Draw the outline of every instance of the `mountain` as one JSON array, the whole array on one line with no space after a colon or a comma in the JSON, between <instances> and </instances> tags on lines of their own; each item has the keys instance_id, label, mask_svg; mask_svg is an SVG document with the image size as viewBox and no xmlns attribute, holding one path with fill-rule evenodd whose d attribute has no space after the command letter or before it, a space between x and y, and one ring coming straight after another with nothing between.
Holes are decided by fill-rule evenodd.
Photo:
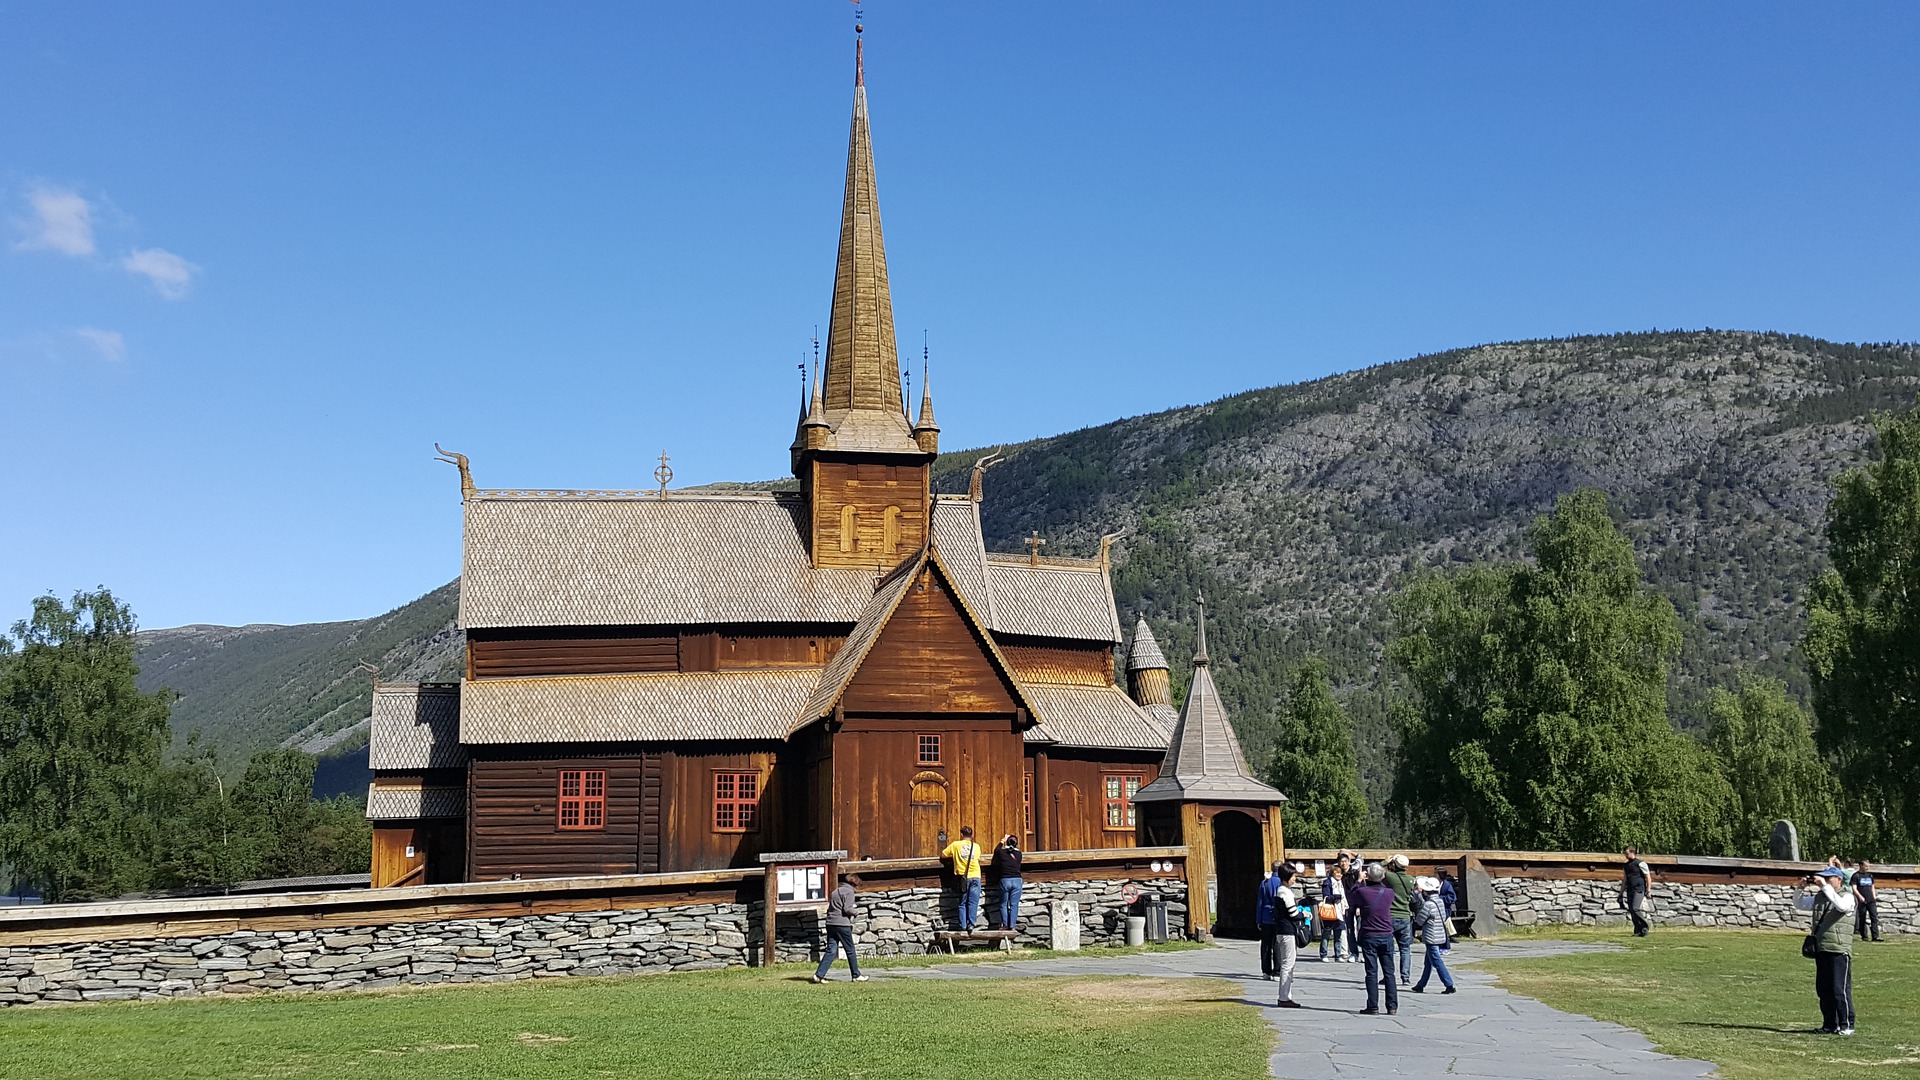
<instances>
[{"instance_id":1,"label":"mountain","mask_svg":"<svg viewBox=\"0 0 1920 1080\"><path fill-rule=\"evenodd\" d=\"M1497 344L1440 353L1007 446L944 454L936 467L936 487L963 492L970 463L991 449L1006 455L987 475L984 523L991 546L1014 551L1032 530L1048 538L1048 553L1093 554L1103 533L1125 530L1114 546L1116 595L1126 623L1144 611L1178 670L1190 652L1194 599L1207 595L1214 672L1253 758L1266 756L1287 666L1308 655L1325 656L1358 727L1370 793L1382 791L1392 749L1385 716L1393 678L1381 665L1391 595L1421 572L1519 556L1521 532L1562 493L1587 485L1605 489L1652 582L1675 603L1687 632L1673 681L1677 720L1691 725L1708 690L1752 673L1776 676L1805 693L1799 649L1805 584L1824 563L1821 529L1831 478L1864 459L1872 413L1911 405L1920 389L1920 351L1911 345L1847 345L1782 334L1705 331L1602 336ZM187 628L143 634L143 683L182 690L176 724L236 750L339 732L366 715L368 678L355 665L374 662L389 680L457 673L460 637L452 627L455 583L374 620L289 627Z\"/></svg>"},{"instance_id":2,"label":"mountain","mask_svg":"<svg viewBox=\"0 0 1920 1080\"><path fill-rule=\"evenodd\" d=\"M458 677L464 666L464 637L455 627L457 580L382 616L363 620L295 625L191 626L141 632L138 637L139 686L148 692L166 686L179 695L172 712L176 744L196 733L234 768L255 750L276 746L298 746L324 756L316 787L324 793L353 789L364 767L365 721L370 711L373 669L386 681L416 681Z\"/></svg>"}]
</instances>

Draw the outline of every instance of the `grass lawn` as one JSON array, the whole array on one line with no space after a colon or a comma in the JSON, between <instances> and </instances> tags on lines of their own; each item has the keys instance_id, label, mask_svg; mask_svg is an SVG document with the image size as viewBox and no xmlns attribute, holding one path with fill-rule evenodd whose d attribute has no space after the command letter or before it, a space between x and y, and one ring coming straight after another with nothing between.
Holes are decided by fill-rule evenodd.
<instances>
[{"instance_id":1,"label":"grass lawn","mask_svg":"<svg viewBox=\"0 0 1920 1080\"><path fill-rule=\"evenodd\" d=\"M801 965L756 969L602 979L573 978L372 993L318 994L0 1010L0 1079L129 1077L403 1078L754 1077L1021 1078L1109 1080L1117 1076L1232 1080L1264 1077L1273 1035L1255 1010L1236 1003L1234 986L1209 979L1069 978L990 980L877 979L856 986L840 967L832 985L811 986Z\"/></svg>"},{"instance_id":2,"label":"grass lawn","mask_svg":"<svg viewBox=\"0 0 1920 1080\"><path fill-rule=\"evenodd\" d=\"M1800 934L1661 928L1644 940L1621 934L1550 926L1540 936L1573 939L1604 939L1627 945L1628 952L1486 962L1503 987L1562 1009L1616 1022L1640 1030L1668 1053L1718 1062L1728 1080L1839 1073L1849 1076L1866 1067L1875 1078L1920 1077L1920 939L1855 944L1853 984L1858 1034L1850 1038L1811 1034L1821 1024L1811 962L1799 955Z\"/></svg>"}]
</instances>

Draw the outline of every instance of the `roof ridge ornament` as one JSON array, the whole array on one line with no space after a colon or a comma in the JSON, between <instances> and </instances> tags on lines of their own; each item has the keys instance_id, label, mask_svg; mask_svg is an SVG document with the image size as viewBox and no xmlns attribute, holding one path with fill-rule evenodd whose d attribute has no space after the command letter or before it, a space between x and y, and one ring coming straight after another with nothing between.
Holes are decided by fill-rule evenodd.
<instances>
[{"instance_id":1,"label":"roof ridge ornament","mask_svg":"<svg viewBox=\"0 0 1920 1080\"><path fill-rule=\"evenodd\" d=\"M455 465L459 471L463 502L473 499L477 493L477 489L472 479L468 457L462 454L445 450L435 441L434 448L438 455L436 460Z\"/></svg>"},{"instance_id":2,"label":"roof ridge ornament","mask_svg":"<svg viewBox=\"0 0 1920 1080\"><path fill-rule=\"evenodd\" d=\"M1206 636L1206 607L1203 593L1198 598L1198 618L1197 643L1193 661L1196 666L1210 666L1210 660L1208 654Z\"/></svg>"},{"instance_id":3,"label":"roof ridge ornament","mask_svg":"<svg viewBox=\"0 0 1920 1080\"><path fill-rule=\"evenodd\" d=\"M976 460L972 467L969 490L969 497L973 503L978 504L983 500L984 477L986 470L1004 461L1003 455L995 451Z\"/></svg>"},{"instance_id":4,"label":"roof ridge ornament","mask_svg":"<svg viewBox=\"0 0 1920 1080\"><path fill-rule=\"evenodd\" d=\"M660 463L652 473L658 483L657 498L664 500L668 498L668 485L674 476L674 472L668 463L670 459L664 448L658 459Z\"/></svg>"}]
</instances>

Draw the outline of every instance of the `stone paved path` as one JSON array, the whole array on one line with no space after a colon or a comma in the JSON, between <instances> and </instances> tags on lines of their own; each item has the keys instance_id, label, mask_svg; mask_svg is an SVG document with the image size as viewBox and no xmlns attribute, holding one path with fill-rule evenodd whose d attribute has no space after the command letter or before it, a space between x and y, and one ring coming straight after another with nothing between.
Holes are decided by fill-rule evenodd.
<instances>
[{"instance_id":1,"label":"stone paved path","mask_svg":"<svg viewBox=\"0 0 1920 1080\"><path fill-rule=\"evenodd\" d=\"M1624 1077L1676 1080L1708 1076L1715 1064L1663 1055L1638 1031L1561 1011L1494 987L1492 977L1473 967L1478 960L1508 956L1536 956L1605 949L1612 946L1544 941L1485 943L1466 941L1455 946L1450 964L1461 992L1443 997L1436 979L1424 994L1401 992L1398 1016L1357 1014L1364 1003L1363 965L1304 960L1298 964L1294 996L1305 1009L1276 1009L1277 985L1259 978L1257 944L1231 941L1206 950L1104 957L1096 950L1072 959L984 962L915 968L873 969L875 977L945 979L1094 974L1221 978L1237 982L1247 1003L1258 1007L1281 1037L1269 1070L1284 1080L1327 1080L1363 1076L1463 1077L1491 1080L1596 1080ZM1413 967L1418 978L1421 951L1416 947Z\"/></svg>"}]
</instances>

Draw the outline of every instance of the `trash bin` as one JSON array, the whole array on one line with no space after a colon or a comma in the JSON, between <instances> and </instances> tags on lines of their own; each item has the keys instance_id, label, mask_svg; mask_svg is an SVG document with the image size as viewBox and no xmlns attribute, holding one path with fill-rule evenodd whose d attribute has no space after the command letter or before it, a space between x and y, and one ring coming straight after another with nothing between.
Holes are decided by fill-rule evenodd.
<instances>
[{"instance_id":1,"label":"trash bin","mask_svg":"<svg viewBox=\"0 0 1920 1080\"><path fill-rule=\"evenodd\" d=\"M1138 946L1145 943L1145 934L1147 919L1143 916L1126 916L1125 921L1125 943L1129 946Z\"/></svg>"},{"instance_id":2,"label":"trash bin","mask_svg":"<svg viewBox=\"0 0 1920 1080\"><path fill-rule=\"evenodd\" d=\"M1169 940L1168 915L1168 904L1162 895L1150 893L1142 897L1142 908L1145 919L1145 932L1146 940L1153 943L1164 943Z\"/></svg>"}]
</instances>

